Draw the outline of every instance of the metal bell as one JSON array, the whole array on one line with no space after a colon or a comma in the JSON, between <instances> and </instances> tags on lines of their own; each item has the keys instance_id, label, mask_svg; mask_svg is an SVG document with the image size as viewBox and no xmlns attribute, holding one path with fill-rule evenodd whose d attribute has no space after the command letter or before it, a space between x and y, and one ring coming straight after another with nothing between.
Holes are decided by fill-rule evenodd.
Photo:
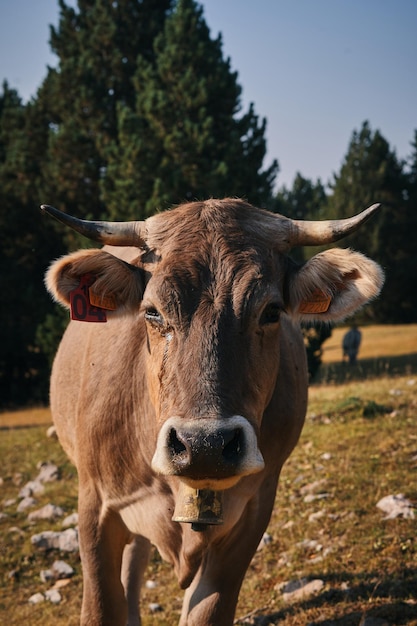
<instances>
[{"instance_id":1,"label":"metal bell","mask_svg":"<svg viewBox=\"0 0 417 626\"><path fill-rule=\"evenodd\" d=\"M191 523L193 530L200 531L205 530L208 525L219 525L223 523L223 492L206 489L196 489L181 483L176 499L176 504L172 520L177 522L186 523Z\"/></svg>"}]
</instances>

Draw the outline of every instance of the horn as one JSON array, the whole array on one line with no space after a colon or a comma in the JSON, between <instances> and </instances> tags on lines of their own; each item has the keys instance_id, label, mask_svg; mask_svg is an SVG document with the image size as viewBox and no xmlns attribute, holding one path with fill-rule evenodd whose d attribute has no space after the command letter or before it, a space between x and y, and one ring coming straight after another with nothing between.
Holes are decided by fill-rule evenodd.
<instances>
[{"instance_id":1,"label":"horn","mask_svg":"<svg viewBox=\"0 0 417 626\"><path fill-rule=\"evenodd\" d=\"M297 246L307 246L320 245L332 243L348 236L358 228L374 214L382 205L378 203L372 205L360 213L352 217L343 219L335 220L312 221L304 220L291 220L291 233L289 238L289 242L292 247Z\"/></svg>"},{"instance_id":2,"label":"horn","mask_svg":"<svg viewBox=\"0 0 417 626\"><path fill-rule=\"evenodd\" d=\"M146 238L145 221L116 222L100 221L91 221L79 219L65 213L49 205L41 205L41 210L66 225L88 238L99 243L117 246L130 246L141 247L145 245Z\"/></svg>"}]
</instances>

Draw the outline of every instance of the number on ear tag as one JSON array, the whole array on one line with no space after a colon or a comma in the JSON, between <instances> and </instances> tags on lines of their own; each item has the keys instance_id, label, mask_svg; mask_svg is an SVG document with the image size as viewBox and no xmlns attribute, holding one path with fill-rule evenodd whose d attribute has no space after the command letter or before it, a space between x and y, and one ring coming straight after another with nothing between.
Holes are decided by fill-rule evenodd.
<instances>
[{"instance_id":1,"label":"number on ear tag","mask_svg":"<svg viewBox=\"0 0 417 626\"><path fill-rule=\"evenodd\" d=\"M70 301L71 319L74 320L88 322L107 322L107 316L105 310L91 304L89 297L89 287L93 284L95 277L91 274L86 274L81 277L79 286L70 292Z\"/></svg>"}]
</instances>

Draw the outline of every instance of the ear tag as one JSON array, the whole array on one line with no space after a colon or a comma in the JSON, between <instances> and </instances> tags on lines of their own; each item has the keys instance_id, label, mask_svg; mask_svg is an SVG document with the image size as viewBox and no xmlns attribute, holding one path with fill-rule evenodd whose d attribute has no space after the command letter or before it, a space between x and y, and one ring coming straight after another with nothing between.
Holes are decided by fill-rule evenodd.
<instances>
[{"instance_id":1,"label":"ear tag","mask_svg":"<svg viewBox=\"0 0 417 626\"><path fill-rule=\"evenodd\" d=\"M299 308L299 312L303 314L318 314L327 312L330 306L332 298L319 289L317 289L310 295L308 300L302 300Z\"/></svg>"},{"instance_id":2,"label":"ear tag","mask_svg":"<svg viewBox=\"0 0 417 626\"><path fill-rule=\"evenodd\" d=\"M107 322L107 318L105 310L91 304L89 296L89 288L93 283L95 279L94 275L90 274L81 276L79 286L70 292L70 301L71 319L74 320L88 322Z\"/></svg>"}]
</instances>

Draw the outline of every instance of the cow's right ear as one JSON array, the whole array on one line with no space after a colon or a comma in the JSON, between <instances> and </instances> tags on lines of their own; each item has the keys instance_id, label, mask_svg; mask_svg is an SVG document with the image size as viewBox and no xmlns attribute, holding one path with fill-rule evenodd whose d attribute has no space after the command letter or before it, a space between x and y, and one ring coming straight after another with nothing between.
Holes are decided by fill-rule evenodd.
<instances>
[{"instance_id":1,"label":"cow's right ear","mask_svg":"<svg viewBox=\"0 0 417 626\"><path fill-rule=\"evenodd\" d=\"M118 311L136 309L142 298L144 287L140 269L102 250L92 249L78 251L60 258L51 265L45 277L45 283L48 290L57 301L66 307L70 308L70 293L79 286L82 278L89 275L96 302L111 302L111 306L97 305Z\"/></svg>"}]
</instances>

